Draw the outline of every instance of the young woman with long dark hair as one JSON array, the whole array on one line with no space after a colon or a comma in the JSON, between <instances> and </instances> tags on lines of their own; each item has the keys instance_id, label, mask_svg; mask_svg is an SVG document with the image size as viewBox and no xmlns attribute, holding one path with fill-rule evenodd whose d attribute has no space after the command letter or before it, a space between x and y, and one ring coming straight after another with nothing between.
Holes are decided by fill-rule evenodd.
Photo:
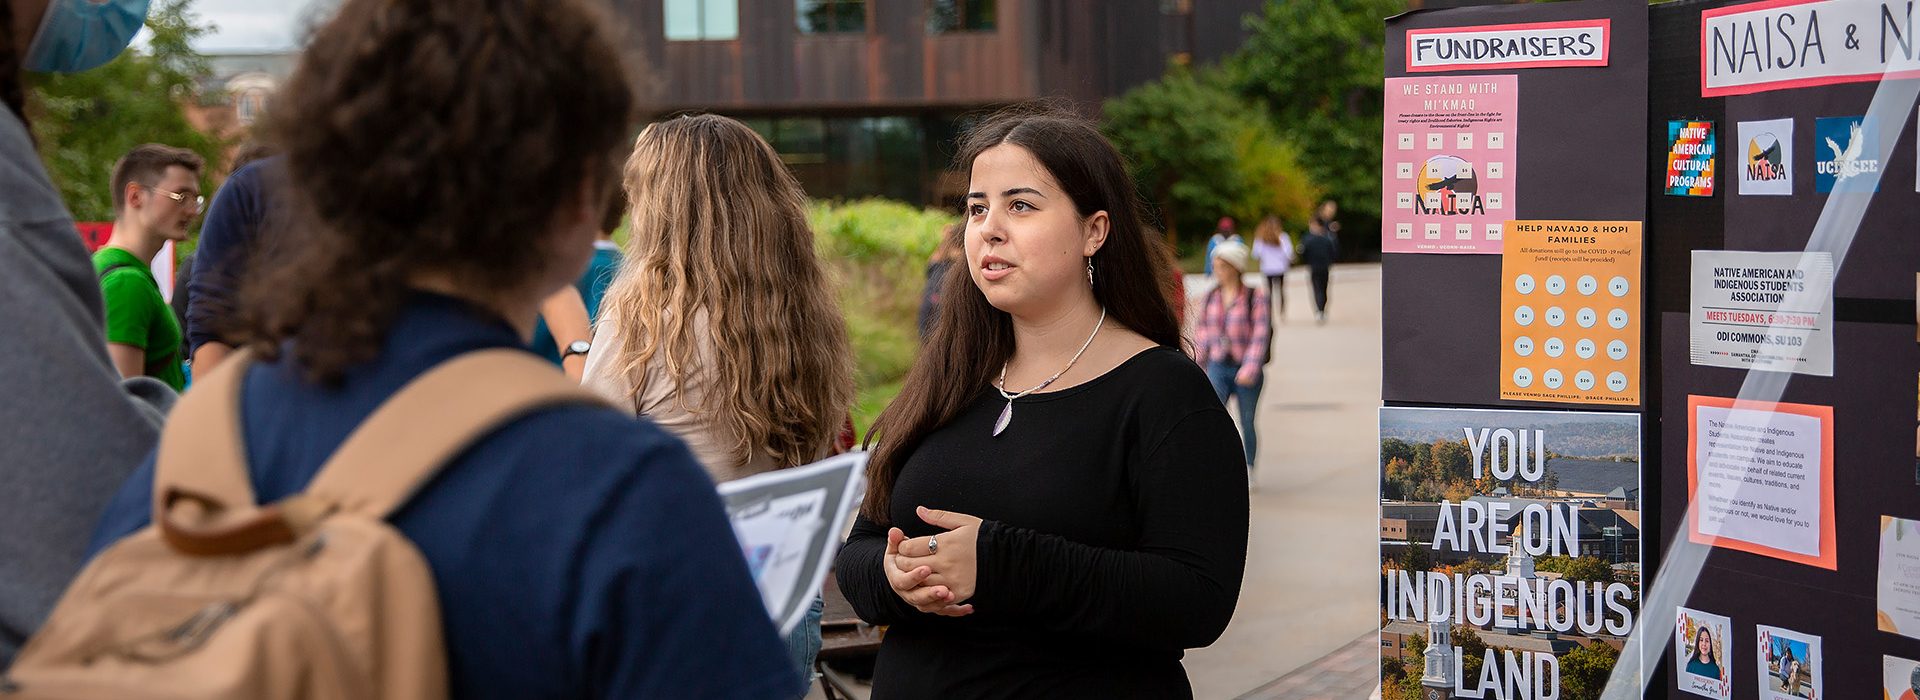
<instances>
[{"instance_id":1,"label":"young woman with long dark hair","mask_svg":"<svg viewBox=\"0 0 1920 700\"><path fill-rule=\"evenodd\" d=\"M963 259L945 278L939 316L898 397L880 416L868 441L874 451L862 513L836 564L841 589L864 620L889 626L874 676L874 698L1177 697L1192 695L1180 659L1185 649L1211 645L1233 615L1245 562L1248 510L1240 440L1203 372L1181 352L1165 245L1144 229L1136 192L1117 152L1091 124L1075 116L1017 111L996 116L968 133L958 165L969 177Z\"/></svg>"}]
</instances>

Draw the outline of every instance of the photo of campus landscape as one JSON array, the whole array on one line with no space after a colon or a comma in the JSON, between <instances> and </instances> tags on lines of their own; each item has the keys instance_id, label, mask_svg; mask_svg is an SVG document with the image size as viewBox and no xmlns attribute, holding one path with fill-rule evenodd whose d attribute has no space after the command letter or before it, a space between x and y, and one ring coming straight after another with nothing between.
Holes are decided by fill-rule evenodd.
<instances>
[{"instance_id":1,"label":"photo of campus landscape","mask_svg":"<svg viewBox=\"0 0 1920 700\"><path fill-rule=\"evenodd\" d=\"M1443 664L1428 664L1428 644L1443 633L1458 650L1459 680L1467 689L1475 688L1490 648L1498 660L1507 653L1555 656L1566 698L1597 698L1627 638L1578 622L1604 616L1600 590L1621 583L1632 593L1615 599L1637 618L1641 567L1640 436L1635 415L1584 413L1384 409L1380 427L1380 564L1384 582L1381 644L1384 698L1418 698L1424 675L1430 683L1438 673L1452 687L1455 671L1450 649ZM1575 622L1568 631L1515 619L1419 621L1406 614L1410 591L1393 589L1400 576L1423 572L1462 582L1483 574L1514 612L1519 607L1513 600L1531 591L1547 603L1545 619ZM1492 543L1461 537L1476 513L1498 514L1501 545L1521 540L1529 506L1550 516L1554 553L1538 557L1515 545L1509 555L1490 551ZM1546 437L1543 445L1521 443L1514 456L1522 471L1502 480L1492 467L1509 464L1507 451L1498 449L1492 436L1498 431ZM1526 465L1537 456L1544 459L1536 479L1525 479Z\"/></svg>"}]
</instances>

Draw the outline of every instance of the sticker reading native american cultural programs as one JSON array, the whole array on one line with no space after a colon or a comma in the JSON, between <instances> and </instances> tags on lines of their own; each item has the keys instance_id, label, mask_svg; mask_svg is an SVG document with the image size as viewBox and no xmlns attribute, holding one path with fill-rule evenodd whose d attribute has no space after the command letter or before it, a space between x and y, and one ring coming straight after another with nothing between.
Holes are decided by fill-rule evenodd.
<instances>
[{"instance_id":1,"label":"sticker reading native american cultural programs","mask_svg":"<svg viewBox=\"0 0 1920 700\"><path fill-rule=\"evenodd\" d=\"M1677 196L1710 197L1714 194L1715 160L1717 146L1714 123L1709 121L1676 120L1669 122L1669 147L1665 175L1665 193Z\"/></svg>"}]
</instances>

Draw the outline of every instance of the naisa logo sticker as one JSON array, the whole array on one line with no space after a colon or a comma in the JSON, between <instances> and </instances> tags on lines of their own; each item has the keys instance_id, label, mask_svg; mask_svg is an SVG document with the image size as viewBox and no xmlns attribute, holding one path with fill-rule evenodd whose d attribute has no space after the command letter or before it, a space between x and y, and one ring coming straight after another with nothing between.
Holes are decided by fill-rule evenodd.
<instances>
[{"instance_id":1,"label":"naisa logo sticker","mask_svg":"<svg viewBox=\"0 0 1920 700\"><path fill-rule=\"evenodd\" d=\"M1793 119L1778 119L1774 120L1738 122L1737 127L1738 140L1742 147L1739 171L1739 195L1791 195L1793 191Z\"/></svg>"}]
</instances>

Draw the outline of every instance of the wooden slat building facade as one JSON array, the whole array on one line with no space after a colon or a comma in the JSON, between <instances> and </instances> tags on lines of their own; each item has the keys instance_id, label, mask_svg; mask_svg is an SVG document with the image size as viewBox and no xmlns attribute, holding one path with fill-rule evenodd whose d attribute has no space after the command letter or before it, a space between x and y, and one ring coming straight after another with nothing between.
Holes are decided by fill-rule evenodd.
<instances>
[{"instance_id":1,"label":"wooden slat building facade","mask_svg":"<svg viewBox=\"0 0 1920 700\"><path fill-rule=\"evenodd\" d=\"M772 141L814 197L884 196L928 204L947 203L961 184L943 175L966 115L994 106L1042 98L1066 98L1091 116L1101 101L1160 76L1171 61L1213 62L1237 50L1247 38L1242 19L1260 8L1263 0L615 0L627 41L646 66L641 88L651 112L711 111L744 119ZM689 13L723 17L694 38L668 39L671 21L685 38ZM815 30L808 13L842 12L833 32ZM952 29L929 20L937 12L973 13Z\"/></svg>"}]
</instances>

